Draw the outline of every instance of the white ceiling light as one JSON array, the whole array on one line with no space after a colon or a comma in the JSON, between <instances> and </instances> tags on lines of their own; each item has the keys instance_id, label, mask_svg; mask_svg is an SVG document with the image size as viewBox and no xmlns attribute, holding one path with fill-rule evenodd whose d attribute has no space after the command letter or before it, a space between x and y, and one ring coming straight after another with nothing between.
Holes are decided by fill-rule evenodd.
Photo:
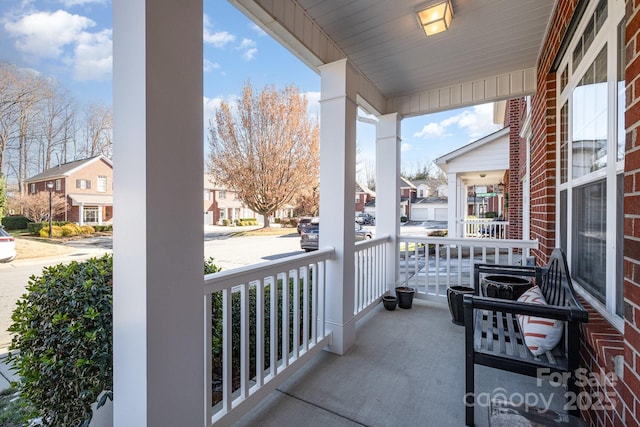
<instances>
[{"instance_id":1,"label":"white ceiling light","mask_svg":"<svg viewBox=\"0 0 640 427\"><path fill-rule=\"evenodd\" d=\"M453 15L452 5L450 0L444 0L446 1L431 2L418 6L415 10L420 25L423 29L427 37L428 36L442 32L446 30L450 27Z\"/></svg>"}]
</instances>

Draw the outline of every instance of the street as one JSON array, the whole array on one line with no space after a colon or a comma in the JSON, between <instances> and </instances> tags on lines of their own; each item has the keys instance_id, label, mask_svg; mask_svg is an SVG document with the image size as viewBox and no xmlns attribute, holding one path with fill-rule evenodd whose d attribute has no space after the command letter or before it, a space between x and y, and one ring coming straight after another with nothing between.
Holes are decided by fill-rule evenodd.
<instances>
[{"instance_id":1,"label":"street","mask_svg":"<svg viewBox=\"0 0 640 427\"><path fill-rule=\"evenodd\" d=\"M305 253L300 249L299 236L293 228L289 234L277 236L246 236L234 237L230 235L239 229L228 227L211 226L205 228L203 247L203 260L213 256L215 264L225 270L274 260L298 254ZM74 253L62 257L25 260L17 260L7 264L0 264L0 350L8 347L11 339L9 333L5 330L11 325L11 314L17 300L24 292L30 276L41 274L43 267L63 262L78 261L101 255L112 250L112 239L108 237L97 237L73 241L65 244L75 249ZM402 227L402 234L419 234L425 232L425 227L422 225ZM366 226L372 230L375 231L375 227Z\"/></svg>"}]
</instances>

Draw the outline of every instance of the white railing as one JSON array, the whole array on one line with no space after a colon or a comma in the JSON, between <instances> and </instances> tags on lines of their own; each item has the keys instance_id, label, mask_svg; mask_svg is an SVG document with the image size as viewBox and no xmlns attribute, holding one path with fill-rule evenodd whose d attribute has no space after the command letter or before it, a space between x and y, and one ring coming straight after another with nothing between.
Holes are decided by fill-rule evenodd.
<instances>
[{"instance_id":1,"label":"white railing","mask_svg":"<svg viewBox=\"0 0 640 427\"><path fill-rule=\"evenodd\" d=\"M206 333L205 382L206 412L210 425L223 426L231 425L321 350L330 343L330 332L325 330L326 261L333 257L334 249L322 249L312 253L295 256L282 260L245 267L205 276L205 327Z\"/></svg>"},{"instance_id":2,"label":"white railing","mask_svg":"<svg viewBox=\"0 0 640 427\"><path fill-rule=\"evenodd\" d=\"M387 249L386 245L390 240L390 236L381 236L374 239L362 241L356 243L354 258L355 264L355 287L354 314L357 319L365 314L380 301L383 294L387 291L386 280L386 265Z\"/></svg>"},{"instance_id":3,"label":"white railing","mask_svg":"<svg viewBox=\"0 0 640 427\"><path fill-rule=\"evenodd\" d=\"M503 239L507 239L507 230L509 225L509 221L498 221L491 219L466 219L459 222L460 236L467 238Z\"/></svg>"},{"instance_id":4,"label":"white railing","mask_svg":"<svg viewBox=\"0 0 640 427\"><path fill-rule=\"evenodd\" d=\"M415 298L441 300L446 297L446 288L453 286L465 286L474 287L473 268L476 263L512 264L526 265L530 250L538 247L538 241L462 238L432 237L404 237L400 236L400 266L398 286L408 286L416 289Z\"/></svg>"}]
</instances>

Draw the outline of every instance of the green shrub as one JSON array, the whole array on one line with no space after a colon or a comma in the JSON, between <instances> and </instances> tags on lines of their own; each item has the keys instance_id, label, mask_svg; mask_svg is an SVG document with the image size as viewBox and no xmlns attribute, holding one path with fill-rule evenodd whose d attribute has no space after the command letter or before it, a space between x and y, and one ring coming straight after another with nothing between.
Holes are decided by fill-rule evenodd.
<instances>
[{"instance_id":1,"label":"green shrub","mask_svg":"<svg viewBox=\"0 0 640 427\"><path fill-rule=\"evenodd\" d=\"M400 218L400 222L402 223L406 223L408 220L409 219L405 216L401 216Z\"/></svg>"},{"instance_id":2,"label":"green shrub","mask_svg":"<svg viewBox=\"0 0 640 427\"><path fill-rule=\"evenodd\" d=\"M23 216L15 215L13 216L9 216L2 218L1 222L6 230L18 230L27 229L28 225L31 221L27 218Z\"/></svg>"},{"instance_id":3,"label":"green shrub","mask_svg":"<svg viewBox=\"0 0 640 427\"><path fill-rule=\"evenodd\" d=\"M277 224L280 224L281 222L281 218L275 218L275 221L273 221Z\"/></svg>"},{"instance_id":4,"label":"green shrub","mask_svg":"<svg viewBox=\"0 0 640 427\"><path fill-rule=\"evenodd\" d=\"M230 222L229 220L225 218L224 220L223 218L221 222L223 226L227 226L231 223Z\"/></svg>"},{"instance_id":5,"label":"green shrub","mask_svg":"<svg viewBox=\"0 0 640 427\"><path fill-rule=\"evenodd\" d=\"M27 224L27 229L30 234L37 235L41 235L40 230L44 228L48 229L50 223L46 222L31 222ZM69 223L64 221L52 221L52 225L60 227ZM47 235L48 237L48 232Z\"/></svg>"},{"instance_id":6,"label":"green shrub","mask_svg":"<svg viewBox=\"0 0 640 427\"><path fill-rule=\"evenodd\" d=\"M54 225L53 227L52 225L52 237L57 238L63 237L63 232L62 227ZM39 233L38 233L40 237L44 238L48 238L49 236L49 229L48 224L47 226L40 229Z\"/></svg>"},{"instance_id":7,"label":"green shrub","mask_svg":"<svg viewBox=\"0 0 640 427\"><path fill-rule=\"evenodd\" d=\"M97 232L112 232L113 230L113 226L111 225L94 225L93 227L96 233Z\"/></svg>"},{"instance_id":8,"label":"green shrub","mask_svg":"<svg viewBox=\"0 0 640 427\"><path fill-rule=\"evenodd\" d=\"M46 426L86 426L92 417L91 404L96 401L102 391L106 391L98 405L112 397L112 256L106 255L101 258L93 258L83 263L73 262L44 268L41 277L32 276L29 281L26 294L18 302L12 316L13 323L8 330L14 334L10 348L9 358L22 382L17 384L23 397L35 407Z\"/></svg>"}]
</instances>

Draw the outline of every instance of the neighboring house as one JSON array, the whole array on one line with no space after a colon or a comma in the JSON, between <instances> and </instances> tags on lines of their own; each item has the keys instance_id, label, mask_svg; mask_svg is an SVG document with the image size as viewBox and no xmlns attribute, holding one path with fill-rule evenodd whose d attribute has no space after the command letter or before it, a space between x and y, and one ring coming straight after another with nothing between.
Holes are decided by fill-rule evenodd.
<instances>
[{"instance_id":1,"label":"neighboring house","mask_svg":"<svg viewBox=\"0 0 640 427\"><path fill-rule=\"evenodd\" d=\"M410 220L414 221L448 221L448 197L430 196L429 197L417 198L411 202Z\"/></svg>"},{"instance_id":2,"label":"neighboring house","mask_svg":"<svg viewBox=\"0 0 640 427\"><path fill-rule=\"evenodd\" d=\"M232 225L236 219L249 218L255 218L261 223L264 217L244 205L244 204L238 197L238 192L220 184L217 184L211 175L204 174L203 203L204 225L222 225L224 220L228 220ZM276 211L271 218L272 222L275 218L285 218L294 216L294 207L287 205Z\"/></svg>"},{"instance_id":3,"label":"neighboring house","mask_svg":"<svg viewBox=\"0 0 640 427\"><path fill-rule=\"evenodd\" d=\"M113 218L113 161L102 155L91 158L69 162L51 168L26 180L27 194L34 194L44 191L49 191L47 184L52 183L52 194L61 195L65 198L66 208L64 213L54 217L53 220L74 222L80 225L98 225L111 222Z\"/></svg>"},{"instance_id":4,"label":"neighboring house","mask_svg":"<svg viewBox=\"0 0 640 427\"><path fill-rule=\"evenodd\" d=\"M416 191L417 189L415 185L405 177L400 176L400 215L405 217L409 220L411 220L411 206L412 202L416 197Z\"/></svg>"},{"instance_id":5,"label":"neighboring house","mask_svg":"<svg viewBox=\"0 0 640 427\"><path fill-rule=\"evenodd\" d=\"M375 199L375 192L370 189L366 186L362 184L356 183L355 188L355 212L358 213L362 212L366 212L366 205Z\"/></svg>"},{"instance_id":6,"label":"neighboring house","mask_svg":"<svg viewBox=\"0 0 640 427\"><path fill-rule=\"evenodd\" d=\"M222 225L224 220L228 220L232 225L236 219L247 218L254 218L261 219L261 215L257 214L245 206L238 197L237 191L228 188L222 185L216 183L211 175L205 174L204 179L203 206L204 206L204 225Z\"/></svg>"},{"instance_id":7,"label":"neighboring house","mask_svg":"<svg viewBox=\"0 0 640 427\"><path fill-rule=\"evenodd\" d=\"M508 126L438 158L435 162L448 177L449 186L448 211L448 228L450 237L459 237L459 230L458 226L470 213L479 217L490 210L489 205L494 208L497 216L502 215L502 195L497 192L488 191L504 180L505 174L509 168L509 140L510 130Z\"/></svg>"}]
</instances>

